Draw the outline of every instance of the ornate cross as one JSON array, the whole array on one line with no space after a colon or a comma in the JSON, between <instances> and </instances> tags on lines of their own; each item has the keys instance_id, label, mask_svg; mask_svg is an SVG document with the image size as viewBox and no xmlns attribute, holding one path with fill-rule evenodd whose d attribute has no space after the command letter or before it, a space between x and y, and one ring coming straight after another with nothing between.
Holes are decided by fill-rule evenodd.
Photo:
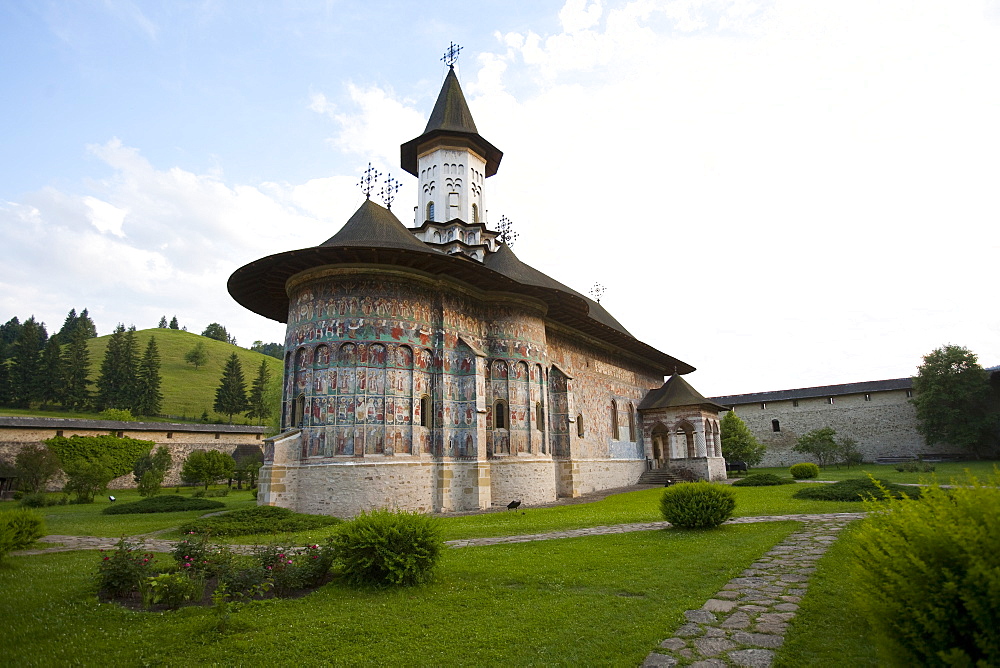
<instances>
[{"instance_id":1,"label":"ornate cross","mask_svg":"<svg viewBox=\"0 0 1000 668\"><path fill-rule=\"evenodd\" d=\"M375 189L375 185L381 176L381 175L377 170L373 168L370 162L358 184L361 188L362 192L366 195L366 199L370 199L371 192Z\"/></svg>"},{"instance_id":2,"label":"ornate cross","mask_svg":"<svg viewBox=\"0 0 1000 668\"><path fill-rule=\"evenodd\" d=\"M380 195L387 209L391 210L391 205L395 197L396 193L402 184L391 176L387 177L381 190Z\"/></svg>"},{"instance_id":3,"label":"ornate cross","mask_svg":"<svg viewBox=\"0 0 1000 668\"><path fill-rule=\"evenodd\" d=\"M600 300L606 290L605 286L604 286L596 282L592 287L589 292L591 297L598 303L600 303Z\"/></svg>"},{"instance_id":4,"label":"ornate cross","mask_svg":"<svg viewBox=\"0 0 1000 668\"><path fill-rule=\"evenodd\" d=\"M449 46L441 60L451 68L452 68L457 61L459 52L464 48L452 42L451 41Z\"/></svg>"},{"instance_id":5,"label":"ornate cross","mask_svg":"<svg viewBox=\"0 0 1000 668\"><path fill-rule=\"evenodd\" d=\"M500 235L500 239L509 247L511 247L518 237L518 233L514 230L512 221L505 216L501 216L497 229Z\"/></svg>"}]
</instances>

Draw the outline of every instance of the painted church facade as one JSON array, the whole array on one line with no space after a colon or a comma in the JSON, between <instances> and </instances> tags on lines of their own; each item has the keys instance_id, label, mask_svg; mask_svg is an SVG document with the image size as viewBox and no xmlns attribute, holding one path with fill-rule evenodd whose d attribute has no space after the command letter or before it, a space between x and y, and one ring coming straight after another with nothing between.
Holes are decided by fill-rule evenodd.
<instances>
[{"instance_id":1,"label":"painted church facade","mask_svg":"<svg viewBox=\"0 0 1000 668\"><path fill-rule=\"evenodd\" d=\"M718 405L702 397L681 377L695 368L635 339L599 304L518 260L499 231L488 228L484 213L484 180L496 173L503 154L478 133L453 68L449 70L423 135L401 146L401 166L418 179L419 196L412 228L406 228L390 210L367 199L335 236L318 246L269 256L238 269L229 280L230 294L249 309L286 324L282 433L266 443L258 502L307 512L349 516L370 508L385 507L432 512L483 509L518 499L527 506L633 484L648 467L674 466L692 469L701 478L725 477L718 427Z\"/></svg>"}]
</instances>

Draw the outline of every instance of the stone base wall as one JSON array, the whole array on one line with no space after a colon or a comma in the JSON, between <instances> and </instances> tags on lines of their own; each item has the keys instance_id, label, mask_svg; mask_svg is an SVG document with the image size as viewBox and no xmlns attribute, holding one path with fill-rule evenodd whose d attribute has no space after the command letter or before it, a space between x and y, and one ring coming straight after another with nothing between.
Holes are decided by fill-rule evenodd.
<instances>
[{"instance_id":1,"label":"stone base wall","mask_svg":"<svg viewBox=\"0 0 1000 668\"><path fill-rule=\"evenodd\" d=\"M556 499L556 480L554 462L550 459L528 459L519 457L489 460L488 465L491 487L492 506L505 506L513 500L520 500L524 506L529 506L550 503Z\"/></svg>"},{"instance_id":2,"label":"stone base wall","mask_svg":"<svg viewBox=\"0 0 1000 668\"><path fill-rule=\"evenodd\" d=\"M575 475L574 497L601 490L628 486L636 484L640 476L646 469L646 459L588 459L574 461Z\"/></svg>"},{"instance_id":3,"label":"stone base wall","mask_svg":"<svg viewBox=\"0 0 1000 668\"><path fill-rule=\"evenodd\" d=\"M672 459L667 463L667 467L691 470L700 480L714 481L727 479L727 475L724 458L720 457L703 457L701 458Z\"/></svg>"}]
</instances>

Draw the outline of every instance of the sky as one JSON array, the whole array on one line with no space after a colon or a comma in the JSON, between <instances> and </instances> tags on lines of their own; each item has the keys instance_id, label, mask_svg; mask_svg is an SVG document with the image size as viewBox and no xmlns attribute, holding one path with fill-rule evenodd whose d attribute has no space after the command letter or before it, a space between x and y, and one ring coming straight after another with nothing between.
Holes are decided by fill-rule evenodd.
<instances>
[{"instance_id":1,"label":"sky","mask_svg":"<svg viewBox=\"0 0 1000 668\"><path fill-rule=\"evenodd\" d=\"M456 69L480 133L505 153L498 173L486 182L487 223L508 217L520 235L511 248L522 260L582 293L604 285L601 302L635 337L698 368L686 378L706 397L910 376L930 350L949 343L970 348L985 366L1000 364L1000 313L994 298L1000 222L1000 1L486 0L457 3L225 0L154 2L118 0L8 0L0 5L0 322L33 315L56 332L70 309L88 309L102 336L121 323L143 329L175 316L192 333L218 321L243 345L284 340L284 326L239 307L225 289L231 272L265 255L317 245L332 236L364 200L357 183L368 163L404 182L392 210L411 226L417 180L399 168L399 145L421 134L446 72L441 56L452 41L463 46Z\"/></svg>"}]
</instances>

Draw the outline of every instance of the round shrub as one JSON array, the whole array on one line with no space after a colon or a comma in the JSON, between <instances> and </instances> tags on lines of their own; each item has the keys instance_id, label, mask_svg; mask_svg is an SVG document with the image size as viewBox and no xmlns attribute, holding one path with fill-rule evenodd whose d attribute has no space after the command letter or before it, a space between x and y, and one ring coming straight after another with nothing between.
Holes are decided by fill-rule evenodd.
<instances>
[{"instance_id":1,"label":"round shrub","mask_svg":"<svg viewBox=\"0 0 1000 668\"><path fill-rule=\"evenodd\" d=\"M917 499L921 494L921 487L905 487L871 478L864 479L849 479L830 484L811 485L798 490L791 496L794 498L816 500L845 501L860 502L869 498L884 499L888 496L899 498L904 495Z\"/></svg>"},{"instance_id":2,"label":"round shrub","mask_svg":"<svg viewBox=\"0 0 1000 668\"><path fill-rule=\"evenodd\" d=\"M194 510L213 510L226 507L222 502L203 499L198 499L176 495L162 495L158 496L148 497L138 501L127 503L113 503L101 511L105 514L133 514L170 512Z\"/></svg>"},{"instance_id":3,"label":"round shrub","mask_svg":"<svg viewBox=\"0 0 1000 668\"><path fill-rule=\"evenodd\" d=\"M665 489L661 501L661 511L664 518L674 526L684 528L709 528L718 526L730 517L736 505L735 495L732 490L725 486L706 482L695 482L691 483L681 483Z\"/></svg>"},{"instance_id":4,"label":"round shrub","mask_svg":"<svg viewBox=\"0 0 1000 668\"><path fill-rule=\"evenodd\" d=\"M813 463L807 463L803 462L792 465L789 470L792 477L796 479L813 479L818 477L820 471L819 466Z\"/></svg>"},{"instance_id":5,"label":"round shrub","mask_svg":"<svg viewBox=\"0 0 1000 668\"><path fill-rule=\"evenodd\" d=\"M203 534L207 533L217 537L224 536L288 533L317 529L343 522L339 518L328 516L297 513L285 508L273 506L258 506L250 508L238 510L215 516L197 519L181 526L180 530L185 533Z\"/></svg>"},{"instance_id":6,"label":"round shrub","mask_svg":"<svg viewBox=\"0 0 1000 668\"><path fill-rule=\"evenodd\" d=\"M45 535L45 526L43 517L29 510L15 508L13 509L0 511L0 560L10 552L27 548L38 539Z\"/></svg>"},{"instance_id":7,"label":"round shrub","mask_svg":"<svg viewBox=\"0 0 1000 668\"><path fill-rule=\"evenodd\" d=\"M793 484L796 480L781 477L770 473L755 473L731 483L734 486L772 486L788 484Z\"/></svg>"},{"instance_id":8,"label":"round shrub","mask_svg":"<svg viewBox=\"0 0 1000 668\"><path fill-rule=\"evenodd\" d=\"M921 500L894 499L886 503L868 504L869 516L861 525L854 543L853 592L876 632L874 637L882 655L904 665L1000 666L1000 627L997 604L1000 581L1000 477L996 474L985 485L972 478L948 491L936 485L926 488Z\"/></svg>"},{"instance_id":9,"label":"round shrub","mask_svg":"<svg viewBox=\"0 0 1000 668\"><path fill-rule=\"evenodd\" d=\"M348 583L356 585L413 585L427 580L438 561L443 547L438 520L419 513L400 511L375 510L360 515L342 525L331 539L334 558L341 564L343 576Z\"/></svg>"}]
</instances>

